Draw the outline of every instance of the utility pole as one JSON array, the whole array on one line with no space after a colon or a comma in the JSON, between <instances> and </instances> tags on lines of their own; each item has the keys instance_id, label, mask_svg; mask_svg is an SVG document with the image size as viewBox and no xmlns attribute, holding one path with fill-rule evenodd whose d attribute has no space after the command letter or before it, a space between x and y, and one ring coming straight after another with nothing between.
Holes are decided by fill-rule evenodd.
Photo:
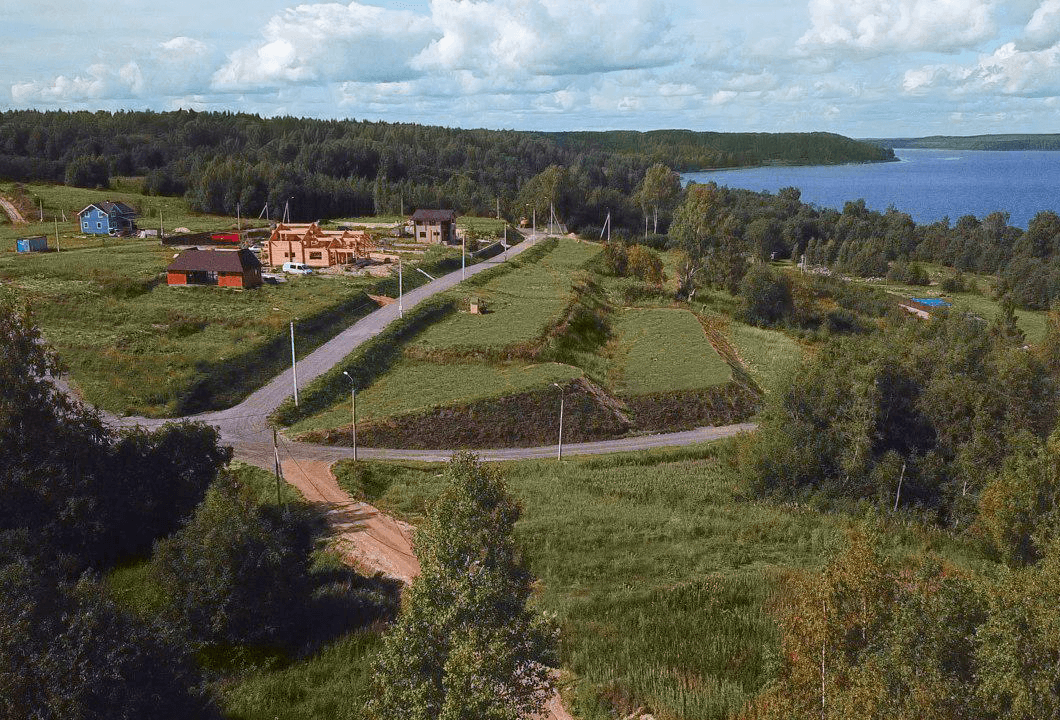
<instances>
[{"instance_id":1,"label":"utility pole","mask_svg":"<svg viewBox=\"0 0 1060 720\"><path fill-rule=\"evenodd\" d=\"M40 216L40 222L42 223L44 222L43 209L43 200L39 198Z\"/></svg>"},{"instance_id":2,"label":"utility pole","mask_svg":"<svg viewBox=\"0 0 1060 720\"><path fill-rule=\"evenodd\" d=\"M499 196L496 201L496 216L499 220L501 216L500 211L500 205Z\"/></svg>"},{"instance_id":3,"label":"utility pole","mask_svg":"<svg viewBox=\"0 0 1060 720\"><path fill-rule=\"evenodd\" d=\"M56 249L56 253L60 252L60 243L58 227L58 222L57 218L53 218L55 222L55 227Z\"/></svg>"},{"instance_id":4,"label":"utility pole","mask_svg":"<svg viewBox=\"0 0 1060 720\"><path fill-rule=\"evenodd\" d=\"M237 232L241 232L241 220L240 207L240 203L237 202Z\"/></svg>"},{"instance_id":5,"label":"utility pole","mask_svg":"<svg viewBox=\"0 0 1060 720\"><path fill-rule=\"evenodd\" d=\"M299 399L297 377L297 373L295 347L294 320L291 320L290 325L291 352L292 362L292 373L294 392L294 399L297 408L299 405Z\"/></svg>"},{"instance_id":6,"label":"utility pole","mask_svg":"<svg viewBox=\"0 0 1060 720\"><path fill-rule=\"evenodd\" d=\"M552 384L560 390L560 399L559 430L557 452L557 460L562 460L562 448L563 428L564 406L564 392L562 387L557 382Z\"/></svg>"},{"instance_id":7,"label":"utility pole","mask_svg":"<svg viewBox=\"0 0 1060 720\"><path fill-rule=\"evenodd\" d=\"M399 296L398 300L399 312L399 318L403 318L403 286L402 263L401 258L399 254Z\"/></svg>"},{"instance_id":8,"label":"utility pole","mask_svg":"<svg viewBox=\"0 0 1060 720\"><path fill-rule=\"evenodd\" d=\"M160 241L164 236L164 229L162 211L161 206L159 209L159 233Z\"/></svg>"},{"instance_id":9,"label":"utility pole","mask_svg":"<svg viewBox=\"0 0 1060 720\"><path fill-rule=\"evenodd\" d=\"M280 461L277 438L277 431L274 427L273 432L274 460L274 467L276 479L276 492L277 506L281 503L280 487L281 477L281 470Z\"/></svg>"},{"instance_id":10,"label":"utility pole","mask_svg":"<svg viewBox=\"0 0 1060 720\"><path fill-rule=\"evenodd\" d=\"M343 375L347 377L351 383L351 406L352 428L352 443L354 456L353 457L354 461L358 460L356 414L356 387L351 376L344 370Z\"/></svg>"},{"instance_id":11,"label":"utility pole","mask_svg":"<svg viewBox=\"0 0 1060 720\"><path fill-rule=\"evenodd\" d=\"M461 279L464 280L466 277L465 271L466 259L466 238L467 230L466 228L462 237L462 258L461 271L462 275Z\"/></svg>"}]
</instances>

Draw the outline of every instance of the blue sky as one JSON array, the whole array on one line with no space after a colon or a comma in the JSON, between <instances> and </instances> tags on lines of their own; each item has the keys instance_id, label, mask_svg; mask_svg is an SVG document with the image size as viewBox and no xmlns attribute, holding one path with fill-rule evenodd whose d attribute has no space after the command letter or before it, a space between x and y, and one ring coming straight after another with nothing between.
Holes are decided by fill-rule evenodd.
<instances>
[{"instance_id":1,"label":"blue sky","mask_svg":"<svg viewBox=\"0 0 1060 720\"><path fill-rule=\"evenodd\" d=\"M675 0L393 0L293 4L282 0L185 0L174 4L131 0L0 0L0 108L79 109L202 109L332 118L378 119L454 126L553 130L682 128L727 131L833 131L857 137L1008 132L1060 132L1060 0L745 0L738 2Z\"/></svg>"}]
</instances>

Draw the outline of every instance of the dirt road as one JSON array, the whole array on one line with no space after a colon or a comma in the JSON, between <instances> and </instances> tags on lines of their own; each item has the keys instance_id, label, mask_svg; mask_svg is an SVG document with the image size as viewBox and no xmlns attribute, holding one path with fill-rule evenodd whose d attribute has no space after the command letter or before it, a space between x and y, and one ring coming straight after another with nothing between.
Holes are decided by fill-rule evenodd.
<instances>
[{"instance_id":1,"label":"dirt road","mask_svg":"<svg viewBox=\"0 0 1060 720\"><path fill-rule=\"evenodd\" d=\"M7 198L0 197L0 205L11 220L14 225L23 225L28 224L26 220L12 203Z\"/></svg>"},{"instance_id":2,"label":"dirt road","mask_svg":"<svg viewBox=\"0 0 1060 720\"><path fill-rule=\"evenodd\" d=\"M327 461L291 458L282 462L282 471L284 479L299 490L309 502L320 506L325 513L336 547L351 564L369 574L379 572L406 583L410 582L419 572L419 564L411 546L413 527L383 513L368 503L356 501L341 488L334 476Z\"/></svg>"},{"instance_id":3,"label":"dirt road","mask_svg":"<svg viewBox=\"0 0 1060 720\"><path fill-rule=\"evenodd\" d=\"M325 512L337 548L349 563L364 572L379 572L408 584L419 574L419 562L414 554L411 541L414 528L382 512L368 503L356 501L341 488L331 471L329 461L292 458L282 462L282 472L285 480L297 488L309 502L320 505ZM537 720L574 720L564 707L560 696L557 692L548 701L543 713L536 716Z\"/></svg>"}]
</instances>

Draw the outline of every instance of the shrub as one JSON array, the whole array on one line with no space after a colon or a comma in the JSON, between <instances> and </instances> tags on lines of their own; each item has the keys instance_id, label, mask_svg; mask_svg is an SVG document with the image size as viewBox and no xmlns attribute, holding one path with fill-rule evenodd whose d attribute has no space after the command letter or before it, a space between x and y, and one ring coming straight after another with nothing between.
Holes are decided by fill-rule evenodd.
<instances>
[{"instance_id":1,"label":"shrub","mask_svg":"<svg viewBox=\"0 0 1060 720\"><path fill-rule=\"evenodd\" d=\"M220 717L204 690L202 679L192 662L186 646L174 635L126 617L112 602L101 585L91 577L78 578L62 571L62 558L33 556L27 535L14 544L9 533L6 549L0 546L0 638L0 720L22 720L26 718L49 718L194 720Z\"/></svg>"},{"instance_id":2,"label":"shrub","mask_svg":"<svg viewBox=\"0 0 1060 720\"><path fill-rule=\"evenodd\" d=\"M890 267L887 273L887 279L892 282L909 285L926 286L930 285L930 279L925 269L917 263L912 263L904 261L895 261Z\"/></svg>"},{"instance_id":3,"label":"shrub","mask_svg":"<svg viewBox=\"0 0 1060 720\"><path fill-rule=\"evenodd\" d=\"M283 507L257 503L252 491L226 475L217 481L193 517L176 535L158 543L154 555L153 566L166 595L166 617L197 643L282 644L291 642L304 624L303 612L311 599L310 558L318 528L318 517L302 506Z\"/></svg>"},{"instance_id":4,"label":"shrub","mask_svg":"<svg viewBox=\"0 0 1060 720\"><path fill-rule=\"evenodd\" d=\"M663 265L659 254L651 249L641 245L635 245L628 249L628 265L627 270L629 275L643 281L659 285L664 281Z\"/></svg>"},{"instance_id":5,"label":"shrub","mask_svg":"<svg viewBox=\"0 0 1060 720\"><path fill-rule=\"evenodd\" d=\"M791 282L785 275L774 272L765 264L756 264L744 277L740 285L740 293L745 319L748 323L761 326L775 325L791 318L794 308Z\"/></svg>"}]
</instances>

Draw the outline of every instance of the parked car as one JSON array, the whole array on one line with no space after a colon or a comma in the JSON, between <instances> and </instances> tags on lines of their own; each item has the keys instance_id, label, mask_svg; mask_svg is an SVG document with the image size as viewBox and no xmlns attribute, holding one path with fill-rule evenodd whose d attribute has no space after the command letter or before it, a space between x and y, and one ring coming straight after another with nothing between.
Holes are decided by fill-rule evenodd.
<instances>
[{"instance_id":1,"label":"parked car","mask_svg":"<svg viewBox=\"0 0 1060 720\"><path fill-rule=\"evenodd\" d=\"M283 264L282 271L286 273L308 275L313 273L313 269L304 263L288 262Z\"/></svg>"}]
</instances>

